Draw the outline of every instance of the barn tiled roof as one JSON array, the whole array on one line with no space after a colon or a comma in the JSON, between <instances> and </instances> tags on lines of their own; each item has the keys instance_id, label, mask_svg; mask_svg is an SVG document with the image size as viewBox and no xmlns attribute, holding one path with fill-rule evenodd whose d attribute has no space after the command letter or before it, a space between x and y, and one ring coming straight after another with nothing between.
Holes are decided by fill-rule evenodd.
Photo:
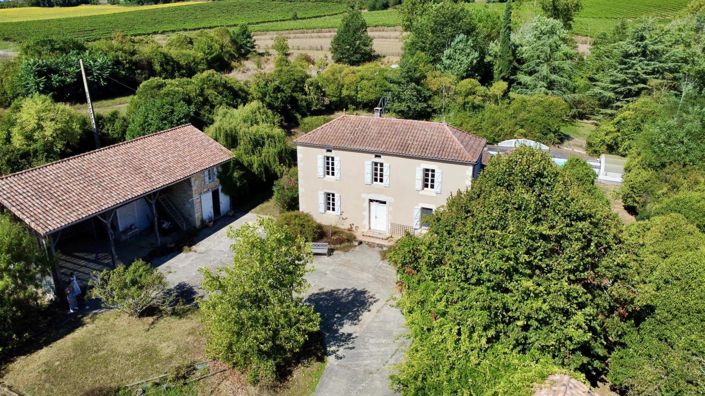
<instances>
[{"instance_id":1,"label":"barn tiled roof","mask_svg":"<svg viewBox=\"0 0 705 396\"><path fill-rule=\"evenodd\" d=\"M545 382L536 388L533 395L536 396L596 396L596 393L583 383L564 374L553 374L547 378Z\"/></svg>"},{"instance_id":2,"label":"barn tiled roof","mask_svg":"<svg viewBox=\"0 0 705 396\"><path fill-rule=\"evenodd\" d=\"M297 145L394 155L416 158L474 164L480 160L486 140L457 129L444 123L380 117L343 115L302 136L295 140Z\"/></svg>"},{"instance_id":3,"label":"barn tiled roof","mask_svg":"<svg viewBox=\"0 0 705 396\"><path fill-rule=\"evenodd\" d=\"M231 152L192 125L184 125L72 157L0 178L0 205L5 207L40 235L46 235L115 207L183 180L208 168L222 164L231 158Z\"/></svg>"}]
</instances>

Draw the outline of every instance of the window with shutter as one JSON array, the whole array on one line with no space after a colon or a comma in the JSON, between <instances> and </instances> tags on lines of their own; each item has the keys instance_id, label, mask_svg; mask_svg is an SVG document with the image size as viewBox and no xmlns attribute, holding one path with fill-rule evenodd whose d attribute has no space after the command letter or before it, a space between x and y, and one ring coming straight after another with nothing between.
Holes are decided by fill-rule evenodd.
<instances>
[{"instance_id":1,"label":"window with shutter","mask_svg":"<svg viewBox=\"0 0 705 396\"><path fill-rule=\"evenodd\" d=\"M365 161L365 184L372 184L372 161Z\"/></svg>"}]
</instances>

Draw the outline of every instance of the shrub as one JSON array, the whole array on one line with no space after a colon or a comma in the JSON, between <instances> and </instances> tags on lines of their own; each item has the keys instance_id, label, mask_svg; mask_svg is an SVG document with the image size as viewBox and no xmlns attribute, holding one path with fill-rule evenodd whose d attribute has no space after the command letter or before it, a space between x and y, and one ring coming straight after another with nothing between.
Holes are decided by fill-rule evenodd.
<instances>
[{"instance_id":1,"label":"shrub","mask_svg":"<svg viewBox=\"0 0 705 396\"><path fill-rule=\"evenodd\" d=\"M653 205L648 212L652 216L664 215L670 213L678 213L682 215L693 224L698 227L701 232L705 233L705 192L682 192L665 199Z\"/></svg>"},{"instance_id":2,"label":"shrub","mask_svg":"<svg viewBox=\"0 0 705 396\"><path fill-rule=\"evenodd\" d=\"M213 273L205 269L203 287L209 298L200 301L206 339L206 350L209 357L218 359L233 367L246 371L250 382L271 381L275 380L280 369L291 362L292 357L301 350L311 333L319 331L319 317L312 307L304 304L301 295L307 286L304 276L307 264L312 260L310 249L303 238L295 237L271 219L261 219L258 224L249 224L230 232L229 236L235 240L232 249L234 254L233 265Z\"/></svg>"},{"instance_id":3,"label":"shrub","mask_svg":"<svg viewBox=\"0 0 705 396\"><path fill-rule=\"evenodd\" d=\"M171 303L171 297L168 292L167 282L163 274L141 259L137 259L130 266L120 265L112 270L105 270L99 273L90 283L92 287L91 292L92 297L101 299L102 303L106 306L117 309L129 315L137 317L141 315L151 308L166 309Z\"/></svg>"},{"instance_id":4,"label":"shrub","mask_svg":"<svg viewBox=\"0 0 705 396\"><path fill-rule=\"evenodd\" d=\"M290 212L282 213L277 220L278 224L284 227L294 236L303 238L306 242L311 242L319 240L323 234L323 230L320 224L317 223L310 214L298 211L292 211Z\"/></svg>"},{"instance_id":5,"label":"shrub","mask_svg":"<svg viewBox=\"0 0 705 396\"><path fill-rule=\"evenodd\" d=\"M13 347L25 340L31 327L34 323L36 313L40 303L41 291L40 277L47 274L46 264L42 259L42 253L36 239L21 225L11 220L9 216L0 213L0 318L0 356L8 349Z\"/></svg>"},{"instance_id":6,"label":"shrub","mask_svg":"<svg viewBox=\"0 0 705 396\"><path fill-rule=\"evenodd\" d=\"M333 119L331 116L321 115L319 116L311 116L305 117L301 119L298 127L299 131L303 133L307 133L325 124Z\"/></svg>"},{"instance_id":7,"label":"shrub","mask_svg":"<svg viewBox=\"0 0 705 396\"><path fill-rule=\"evenodd\" d=\"M289 169L274 183L273 192L275 202L281 211L298 210L298 175L297 168L294 167Z\"/></svg>"}]
</instances>

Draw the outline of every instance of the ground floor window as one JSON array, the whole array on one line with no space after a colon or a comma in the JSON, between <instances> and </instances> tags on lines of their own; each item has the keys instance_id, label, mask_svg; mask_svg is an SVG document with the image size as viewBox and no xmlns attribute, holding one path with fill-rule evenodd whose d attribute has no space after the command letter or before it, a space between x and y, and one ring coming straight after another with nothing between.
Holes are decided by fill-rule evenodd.
<instances>
[{"instance_id":1,"label":"ground floor window","mask_svg":"<svg viewBox=\"0 0 705 396\"><path fill-rule=\"evenodd\" d=\"M433 213L433 208L421 207L420 212L420 224L422 228L428 228L430 224L430 217L431 217Z\"/></svg>"},{"instance_id":2,"label":"ground floor window","mask_svg":"<svg viewBox=\"0 0 705 396\"><path fill-rule=\"evenodd\" d=\"M326 192L325 195L324 199L325 205L325 211L328 212L336 212L336 194L334 193Z\"/></svg>"}]
</instances>

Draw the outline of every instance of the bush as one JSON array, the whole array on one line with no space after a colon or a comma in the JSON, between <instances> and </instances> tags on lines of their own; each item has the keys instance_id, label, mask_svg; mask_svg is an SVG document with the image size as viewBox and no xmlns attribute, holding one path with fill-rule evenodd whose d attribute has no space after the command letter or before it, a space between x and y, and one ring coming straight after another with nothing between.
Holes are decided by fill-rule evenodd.
<instances>
[{"instance_id":1,"label":"bush","mask_svg":"<svg viewBox=\"0 0 705 396\"><path fill-rule=\"evenodd\" d=\"M303 238L295 237L271 219L262 219L256 224L249 224L230 232L229 236L235 240L232 249L234 254L233 265L213 273L205 269L203 287L209 298L200 301L202 316L205 328L207 356L220 360L231 366L247 372L248 380L252 383L275 380L280 372L302 348L312 333L319 331L319 317L312 307L303 303L301 295L307 286L304 276L307 264L312 261L310 248Z\"/></svg>"},{"instance_id":2,"label":"bush","mask_svg":"<svg viewBox=\"0 0 705 396\"><path fill-rule=\"evenodd\" d=\"M702 232L705 233L705 192L682 192L665 199L653 205L648 212L650 216L657 216L672 213L677 213L682 215Z\"/></svg>"},{"instance_id":3,"label":"bush","mask_svg":"<svg viewBox=\"0 0 705 396\"><path fill-rule=\"evenodd\" d=\"M105 306L119 310L137 318L151 308L165 310L172 304L172 298L169 294L166 280L163 274L141 259L137 259L130 266L120 265L112 270L105 270L99 273L90 282L92 297L100 299Z\"/></svg>"},{"instance_id":4,"label":"bush","mask_svg":"<svg viewBox=\"0 0 705 396\"><path fill-rule=\"evenodd\" d=\"M11 220L9 216L0 213L0 318L0 357L8 350L25 340L31 328L35 323L37 311L40 305L41 289L41 277L48 273L46 264L42 259L42 252L35 238L21 225Z\"/></svg>"},{"instance_id":5,"label":"bush","mask_svg":"<svg viewBox=\"0 0 705 396\"><path fill-rule=\"evenodd\" d=\"M277 220L277 223L288 230L293 236L302 238L308 242L318 241L323 235L323 230L320 224L317 223L310 214L298 211L292 211L290 212L282 213Z\"/></svg>"},{"instance_id":6,"label":"bush","mask_svg":"<svg viewBox=\"0 0 705 396\"><path fill-rule=\"evenodd\" d=\"M284 211L297 210L298 208L298 175L297 168L293 167L288 170L274 183L273 192L275 202L280 210Z\"/></svg>"},{"instance_id":7,"label":"bush","mask_svg":"<svg viewBox=\"0 0 705 396\"><path fill-rule=\"evenodd\" d=\"M334 117L323 115L318 116L311 116L305 117L300 120L298 129L302 133L307 133L319 127L332 120Z\"/></svg>"}]
</instances>

